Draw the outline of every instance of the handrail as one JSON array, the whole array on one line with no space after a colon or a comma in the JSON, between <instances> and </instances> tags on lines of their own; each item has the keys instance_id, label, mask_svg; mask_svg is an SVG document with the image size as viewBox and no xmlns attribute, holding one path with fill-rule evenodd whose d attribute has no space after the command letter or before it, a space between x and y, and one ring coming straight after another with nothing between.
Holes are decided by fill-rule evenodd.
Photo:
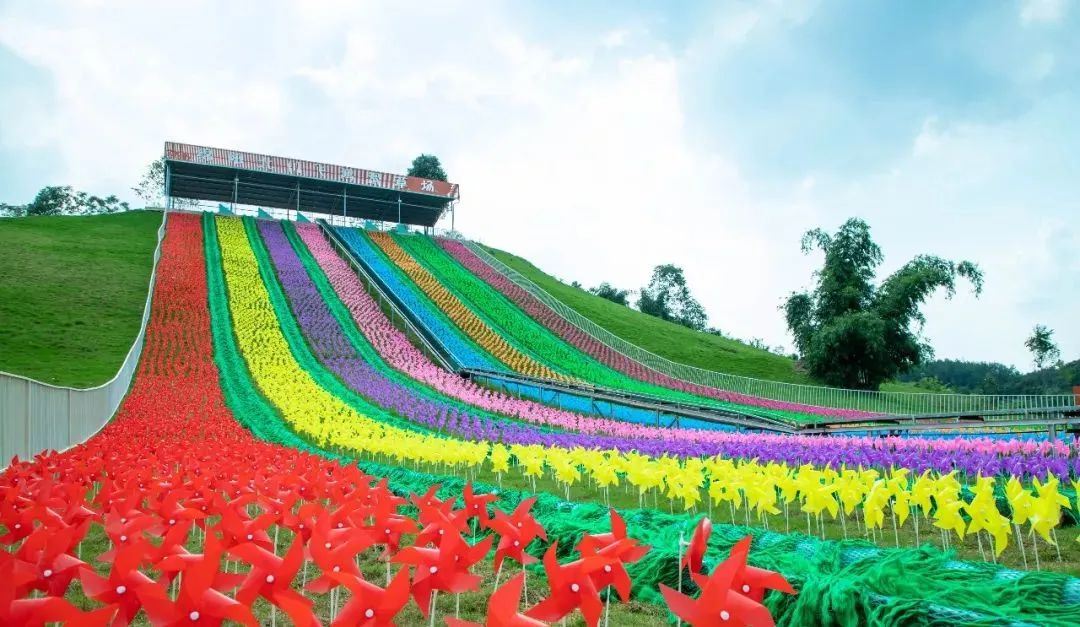
<instances>
[{"instance_id":1,"label":"handrail","mask_svg":"<svg viewBox=\"0 0 1080 627\"><path fill-rule=\"evenodd\" d=\"M533 386L561 393L599 400L623 406L657 412L677 417L686 417L710 423L791 434L798 433L801 426L793 423L734 410L705 405L695 405L596 385L537 377L511 372L503 372L477 368L461 370L462 375L472 379L480 378Z\"/></svg>"},{"instance_id":2,"label":"handrail","mask_svg":"<svg viewBox=\"0 0 1080 627\"><path fill-rule=\"evenodd\" d=\"M473 241L459 240L490 267L536 298L562 318L599 342L650 369L685 381L726 391L731 391L770 400L895 415L912 415L969 412L1041 410L1075 404L1073 394L1045 395L974 395L867 391L771 381L717 372L675 362L651 352L617 336L567 305L489 253L483 246Z\"/></svg>"},{"instance_id":3,"label":"handrail","mask_svg":"<svg viewBox=\"0 0 1080 627\"><path fill-rule=\"evenodd\" d=\"M90 388L78 388L56 385L9 372L0 372L0 404L11 412L0 427L5 436L0 442L7 445L0 448L0 470L4 469L14 454L30 456L47 449L63 451L86 441L107 424L119 407L130 386L144 344L146 328L150 315L162 245L166 230L168 211L162 208L162 219L158 230L147 294L138 332L116 374L106 382ZM13 445L11 436L16 429L14 422L20 415L25 418L22 446L18 448ZM50 432L62 421L66 421L66 434ZM23 387L22 404L15 390L16 386ZM65 396L62 410L56 401Z\"/></svg>"},{"instance_id":4,"label":"handrail","mask_svg":"<svg viewBox=\"0 0 1080 627\"><path fill-rule=\"evenodd\" d=\"M347 245L334 230L322 219L318 219L317 223L324 235L335 248L379 295L421 342L427 350L439 363L446 371L455 372L461 369L457 359L438 339L437 335L427 328L421 319L410 311L408 315L402 310L408 308L403 304L399 305L396 301L374 276L374 272L369 270L363 262L351 253ZM434 344L439 344L437 349Z\"/></svg>"}]
</instances>

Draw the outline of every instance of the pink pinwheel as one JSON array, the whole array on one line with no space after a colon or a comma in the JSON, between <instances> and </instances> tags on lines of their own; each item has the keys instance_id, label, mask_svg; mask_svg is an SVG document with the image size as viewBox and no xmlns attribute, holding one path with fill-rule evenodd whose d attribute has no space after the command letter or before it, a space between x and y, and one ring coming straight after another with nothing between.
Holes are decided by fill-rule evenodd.
<instances>
[{"instance_id":1,"label":"pink pinwheel","mask_svg":"<svg viewBox=\"0 0 1080 627\"><path fill-rule=\"evenodd\" d=\"M564 565L559 565L556 558L557 542L553 542L543 557L544 567L550 589L549 596L527 611L525 616L546 621L555 621L561 619L577 609L581 610L587 625L595 627L599 620L603 608L598 591L590 575L603 567L612 563L611 559L597 555L589 556Z\"/></svg>"},{"instance_id":2,"label":"pink pinwheel","mask_svg":"<svg viewBox=\"0 0 1080 627\"><path fill-rule=\"evenodd\" d=\"M329 576L350 591L351 596L332 624L335 627L355 626L360 627L389 627L395 624L393 620L409 600L409 578L407 569L402 569L394 577L388 586L384 589L368 582L358 575L341 573L334 573Z\"/></svg>"},{"instance_id":3,"label":"pink pinwheel","mask_svg":"<svg viewBox=\"0 0 1080 627\"><path fill-rule=\"evenodd\" d=\"M243 543L229 549L228 553L252 566L236 594L236 599L249 606L260 596L283 610L297 627L305 627L319 623L312 611L313 602L292 589L292 583L304 560L304 546L301 538L296 537L285 557L281 558L253 543Z\"/></svg>"},{"instance_id":4,"label":"pink pinwheel","mask_svg":"<svg viewBox=\"0 0 1080 627\"><path fill-rule=\"evenodd\" d=\"M527 616L518 612L522 590L525 579L524 573L520 573L509 580L492 594L488 602L488 609L485 622L481 624L454 618L446 618L448 627L544 627L547 623Z\"/></svg>"}]
</instances>

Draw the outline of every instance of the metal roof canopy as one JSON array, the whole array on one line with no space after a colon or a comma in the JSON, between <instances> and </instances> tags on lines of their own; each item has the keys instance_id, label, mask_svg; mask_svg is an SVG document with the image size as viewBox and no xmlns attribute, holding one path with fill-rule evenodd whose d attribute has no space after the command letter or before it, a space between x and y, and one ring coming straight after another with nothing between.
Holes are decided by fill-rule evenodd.
<instances>
[{"instance_id":1,"label":"metal roof canopy","mask_svg":"<svg viewBox=\"0 0 1080 627\"><path fill-rule=\"evenodd\" d=\"M166 196L247 205L280 208L432 227L459 196L457 185L360 169L167 142L165 154L166 172Z\"/></svg>"}]
</instances>

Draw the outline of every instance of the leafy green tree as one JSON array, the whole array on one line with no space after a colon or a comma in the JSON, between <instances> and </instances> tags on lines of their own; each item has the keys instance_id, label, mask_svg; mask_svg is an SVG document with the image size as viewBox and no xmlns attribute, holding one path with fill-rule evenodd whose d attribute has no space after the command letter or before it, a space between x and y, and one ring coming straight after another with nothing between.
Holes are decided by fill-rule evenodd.
<instances>
[{"instance_id":1,"label":"leafy green tree","mask_svg":"<svg viewBox=\"0 0 1080 627\"><path fill-rule=\"evenodd\" d=\"M630 290L619 289L613 286L609 283L605 281L599 285L588 290L591 293L595 295L621 305L629 306L629 300Z\"/></svg>"},{"instance_id":2,"label":"leafy green tree","mask_svg":"<svg viewBox=\"0 0 1080 627\"><path fill-rule=\"evenodd\" d=\"M421 154L413 160L411 165L407 173L410 176L442 181L447 181L447 175L443 169L439 160L435 155Z\"/></svg>"},{"instance_id":3,"label":"leafy green tree","mask_svg":"<svg viewBox=\"0 0 1080 627\"><path fill-rule=\"evenodd\" d=\"M7 217L20 217L26 214L27 206L25 205L14 205L6 203L0 203L0 216Z\"/></svg>"},{"instance_id":4,"label":"leafy green tree","mask_svg":"<svg viewBox=\"0 0 1080 627\"><path fill-rule=\"evenodd\" d=\"M639 310L644 313L683 325L696 330L703 331L707 328L707 316L702 305L691 295L682 269L672 264L664 264L655 266L649 285L641 289L637 303Z\"/></svg>"},{"instance_id":5,"label":"leafy green tree","mask_svg":"<svg viewBox=\"0 0 1080 627\"><path fill-rule=\"evenodd\" d=\"M129 210L127 202L122 202L114 195L102 198L80 191L76 191L70 186L48 186L41 189L30 204L26 208L26 215L88 215Z\"/></svg>"},{"instance_id":6,"label":"leafy green tree","mask_svg":"<svg viewBox=\"0 0 1080 627\"><path fill-rule=\"evenodd\" d=\"M164 157L160 157L150 163L139 182L136 186L131 188L147 207L160 206L165 205L165 178L166 170ZM199 200L174 197L172 206L179 208L193 208L199 206Z\"/></svg>"},{"instance_id":7,"label":"leafy green tree","mask_svg":"<svg viewBox=\"0 0 1080 627\"><path fill-rule=\"evenodd\" d=\"M1036 370L1040 370L1047 366L1052 365L1060 359L1061 354L1059 349L1053 339L1053 331L1046 326L1038 323L1033 329L1032 335L1025 341L1025 345L1031 353Z\"/></svg>"},{"instance_id":8,"label":"leafy green tree","mask_svg":"<svg viewBox=\"0 0 1080 627\"><path fill-rule=\"evenodd\" d=\"M860 389L876 389L880 384L932 357L932 348L921 340L919 333L925 321L920 307L937 288L944 288L949 299L955 294L957 276L971 281L976 295L982 294L983 276L977 265L969 261L953 262L931 255L918 255L877 286L872 283L883 257L881 250L871 237L869 226L860 219L850 218L833 236L820 229L809 230L802 238L802 251L807 254L817 247L825 253L824 266L815 272L816 286L812 292L793 293L781 307L804 364L810 373L829 384ZM918 331L911 328L917 322Z\"/></svg>"}]
</instances>

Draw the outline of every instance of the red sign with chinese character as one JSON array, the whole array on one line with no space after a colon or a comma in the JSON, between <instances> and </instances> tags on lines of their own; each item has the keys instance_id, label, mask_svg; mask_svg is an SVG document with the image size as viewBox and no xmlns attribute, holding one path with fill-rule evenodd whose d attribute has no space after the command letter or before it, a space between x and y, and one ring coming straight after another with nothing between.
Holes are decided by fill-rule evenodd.
<instances>
[{"instance_id":1,"label":"red sign with chinese character","mask_svg":"<svg viewBox=\"0 0 1080 627\"><path fill-rule=\"evenodd\" d=\"M441 181L374 171L344 166L251 153L240 151L199 146L173 142L165 142L165 157L170 160L272 173L281 175L302 177L438 196L450 199L457 199L459 194L457 184Z\"/></svg>"}]
</instances>

